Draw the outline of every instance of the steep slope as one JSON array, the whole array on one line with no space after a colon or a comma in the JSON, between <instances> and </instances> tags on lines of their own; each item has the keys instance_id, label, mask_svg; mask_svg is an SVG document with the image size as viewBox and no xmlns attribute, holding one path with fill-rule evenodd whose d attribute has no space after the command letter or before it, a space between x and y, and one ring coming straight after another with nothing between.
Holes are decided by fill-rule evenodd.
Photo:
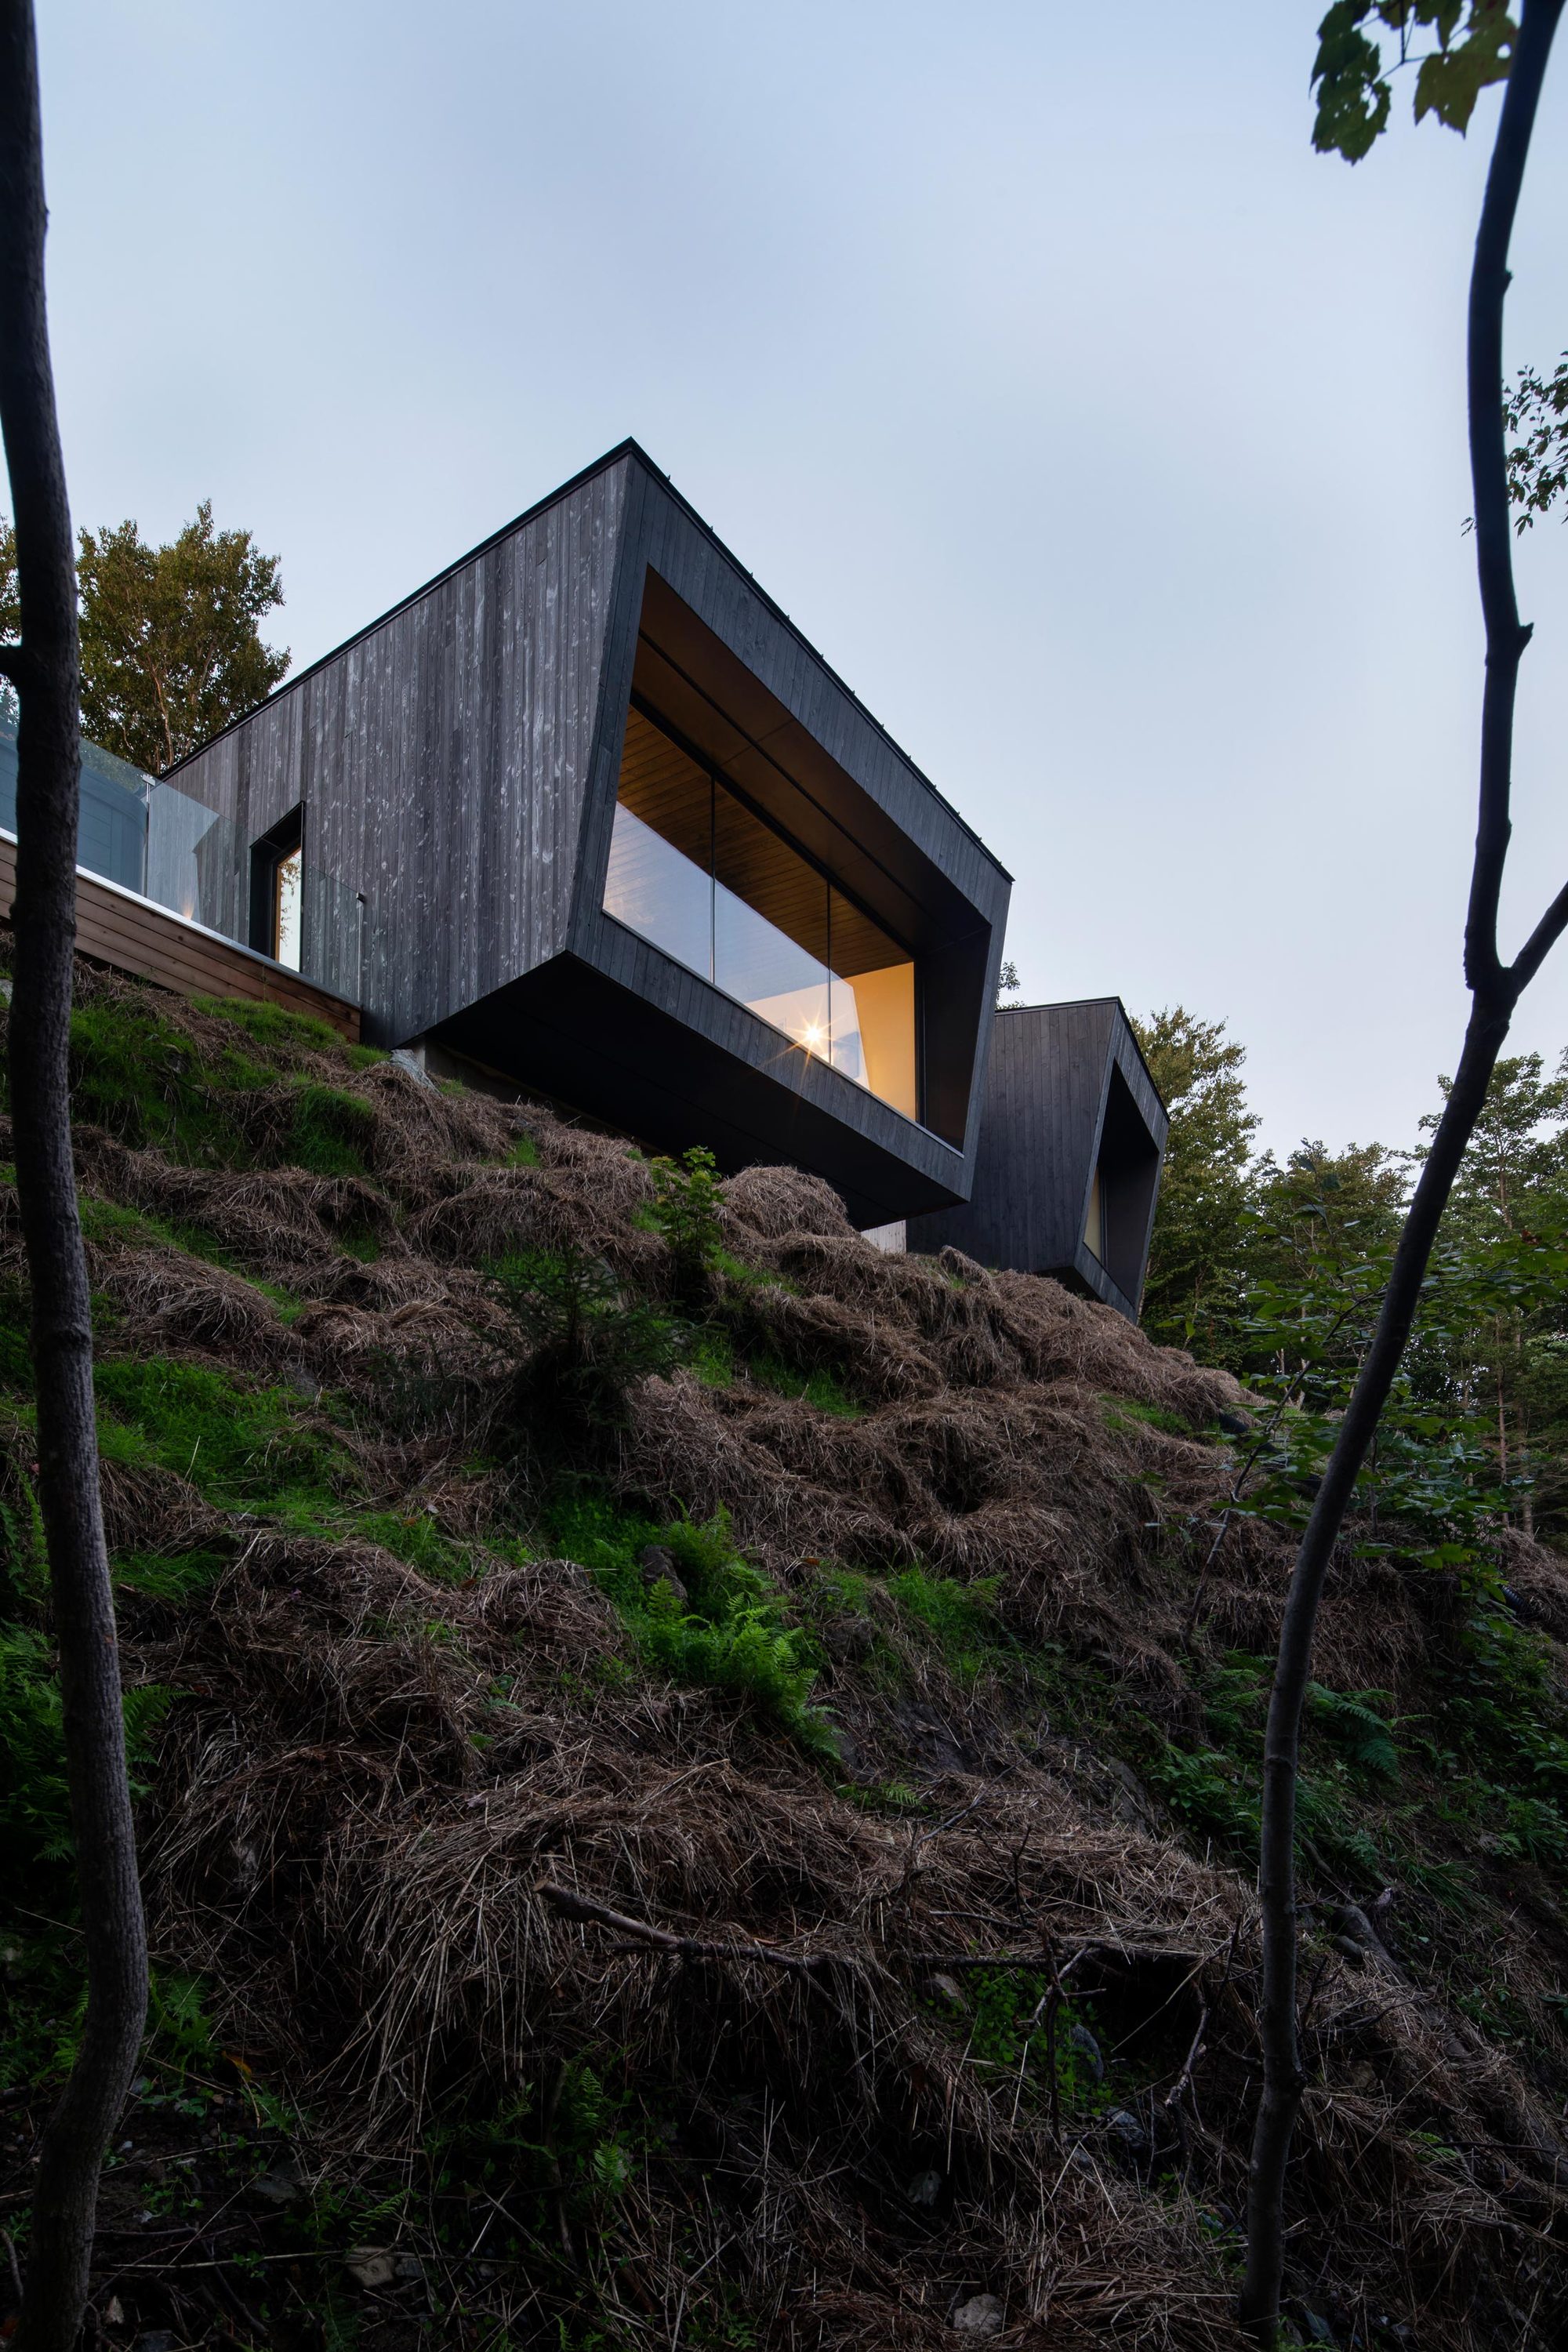
<instances>
[{"instance_id":1,"label":"steep slope","mask_svg":"<svg viewBox=\"0 0 1568 2352\"><path fill-rule=\"evenodd\" d=\"M97 2306L109 2341L397 2345L923 2345L973 2332L1021 2346L1229 2347L1255 2058L1254 1778L1288 1535L1226 1509L1249 1416L1237 1388L1047 1282L875 1252L821 1183L774 1169L732 1179L705 1239L700 1196L612 1137L447 1087L266 1008L183 1003L83 970L77 1028L79 1162L99 1306L105 1492L118 1570L159 1995L148 2066L105 2189ZM1340 1567L1323 1630L1307 1793L1309 2099L1293 2190L1292 2311L1305 2341L1431 2347L1552 2345L1567 2276L1563 1824L1568 1568L1513 1536L1500 1567L1460 1572L1399 1535ZM2 1194L0 1840L16 1916L8 1951L12 2210L70 2021L69 1895L31 1467L22 1265L13 1195Z\"/></svg>"}]
</instances>

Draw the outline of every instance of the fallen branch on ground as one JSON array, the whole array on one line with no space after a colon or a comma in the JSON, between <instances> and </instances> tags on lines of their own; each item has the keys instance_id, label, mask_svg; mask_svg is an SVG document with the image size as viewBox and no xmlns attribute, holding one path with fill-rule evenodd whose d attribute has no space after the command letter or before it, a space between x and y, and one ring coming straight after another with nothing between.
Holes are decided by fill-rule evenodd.
<instances>
[{"instance_id":1,"label":"fallen branch on ground","mask_svg":"<svg viewBox=\"0 0 1568 2352\"><path fill-rule=\"evenodd\" d=\"M759 1959L811 1978L834 1966L836 1956L826 1953L795 1955L752 1940L712 1941L682 1935L638 1920L595 1902L554 1883L546 1882L535 1889L540 1897L567 1916L608 1927L643 1945L691 1959Z\"/></svg>"}]
</instances>

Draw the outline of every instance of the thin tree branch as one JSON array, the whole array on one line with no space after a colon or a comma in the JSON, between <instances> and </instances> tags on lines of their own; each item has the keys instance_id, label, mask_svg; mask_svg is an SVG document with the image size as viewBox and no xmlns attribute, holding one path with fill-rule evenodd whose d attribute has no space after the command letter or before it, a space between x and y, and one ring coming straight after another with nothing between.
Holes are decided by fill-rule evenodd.
<instances>
[{"instance_id":1,"label":"thin tree branch","mask_svg":"<svg viewBox=\"0 0 1568 2352\"><path fill-rule=\"evenodd\" d=\"M79 756L77 578L49 353L43 271L46 221L36 43L31 0L0 0L0 412L14 506L21 644L17 751L17 866L9 1060L18 1201L31 1288L39 1494L49 1569L89 1997L79 2055L41 2140L25 2290L14 2352L73 2352L86 2303L101 2160L134 2071L147 2001L146 1948L126 1765L118 1646L99 1490L89 1280L78 1214L69 1121L68 1050L73 969Z\"/></svg>"},{"instance_id":2,"label":"thin tree branch","mask_svg":"<svg viewBox=\"0 0 1568 2352\"><path fill-rule=\"evenodd\" d=\"M1568 929L1568 885L1565 885L1545 911L1509 970L1516 998L1533 978L1551 950Z\"/></svg>"},{"instance_id":3,"label":"thin tree branch","mask_svg":"<svg viewBox=\"0 0 1568 2352\"><path fill-rule=\"evenodd\" d=\"M1289 2150L1304 2089L1296 2011L1297 1932L1295 1817L1300 1739L1318 1608L1349 1502L1407 1341L1436 1229L1485 1097L1524 979L1500 967L1496 941L1498 905L1509 839L1513 712L1519 662L1529 634L1520 625L1513 585L1502 415L1502 314L1508 282L1508 251L1543 78L1564 0L1522 0L1521 31L1504 97L1475 247L1469 302L1468 384L1479 584L1486 638L1478 829L1465 941L1465 970L1473 1002L1458 1069L1410 1206L1372 1343L1359 1373L1297 1556L1285 1607L1266 1736L1259 1876L1264 1969L1258 2019L1264 2077L1249 2170L1247 2265L1238 2314L1261 2346L1277 2345L1285 2253L1284 2190Z\"/></svg>"},{"instance_id":4,"label":"thin tree branch","mask_svg":"<svg viewBox=\"0 0 1568 2352\"><path fill-rule=\"evenodd\" d=\"M1503 398L1503 315L1510 278L1508 256L1539 97L1563 0L1529 0L1508 82L1479 225L1468 295L1467 360L1468 432L1479 583L1486 640L1478 829L1465 938L1466 983L1479 995L1504 980L1497 948L1498 907L1510 831L1510 802L1513 721L1519 665L1531 631L1520 622L1514 583Z\"/></svg>"},{"instance_id":5,"label":"thin tree branch","mask_svg":"<svg viewBox=\"0 0 1568 2352\"><path fill-rule=\"evenodd\" d=\"M611 1927L637 1943L691 1959L758 1960L808 1977L816 1977L834 1964L833 1954L795 1955L747 1938L722 1942L684 1936L625 1915L551 1881L536 1887L537 1895L566 1916Z\"/></svg>"}]
</instances>

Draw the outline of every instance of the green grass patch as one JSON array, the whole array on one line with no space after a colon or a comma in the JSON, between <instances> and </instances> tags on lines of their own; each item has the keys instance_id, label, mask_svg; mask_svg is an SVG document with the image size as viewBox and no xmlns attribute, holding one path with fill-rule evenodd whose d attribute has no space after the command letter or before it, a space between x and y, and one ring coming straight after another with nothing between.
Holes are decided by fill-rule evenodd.
<instances>
[{"instance_id":1,"label":"green grass patch","mask_svg":"<svg viewBox=\"0 0 1568 2352\"><path fill-rule=\"evenodd\" d=\"M710 1327L699 1327L693 1333L685 1360L688 1366L706 1386L727 1387L732 1385L738 1377L733 1345L727 1332Z\"/></svg>"},{"instance_id":2,"label":"green grass patch","mask_svg":"<svg viewBox=\"0 0 1568 2352\"><path fill-rule=\"evenodd\" d=\"M998 1580L989 1579L965 1583L914 1568L896 1572L887 1579L887 1589L904 1615L932 1635L945 1664L960 1682L973 1685L987 1669L1015 1669L1023 1662L1023 1650L1004 1629L997 1614Z\"/></svg>"},{"instance_id":3,"label":"green grass patch","mask_svg":"<svg viewBox=\"0 0 1568 2352\"><path fill-rule=\"evenodd\" d=\"M89 1003L76 1007L70 1030L73 1114L137 1146L155 1148L181 1163L246 1168L266 1158L256 1138L253 1097L272 1089L302 1052L330 1053L350 1072L384 1057L374 1049L347 1049L328 1024L275 1005L201 997L194 1002L233 1031L233 1045L197 1045L146 1001ZM288 1116L280 1150L291 1163L328 1176L364 1175L373 1154L377 1119L373 1105L351 1089L296 1075L287 1089Z\"/></svg>"},{"instance_id":4,"label":"green grass patch","mask_svg":"<svg viewBox=\"0 0 1568 2352\"><path fill-rule=\"evenodd\" d=\"M777 1355L764 1354L751 1357L747 1371L755 1383L783 1396L802 1399L818 1410L847 1420L863 1417L864 1409L847 1391L837 1375L824 1367L805 1373L790 1368Z\"/></svg>"},{"instance_id":5,"label":"green grass patch","mask_svg":"<svg viewBox=\"0 0 1568 2352\"><path fill-rule=\"evenodd\" d=\"M78 1005L71 1015L70 1072L73 1117L102 1127L128 1143L159 1148L170 1157L190 1164L207 1162L243 1163L247 1154L244 1132L237 1114L240 1097L268 1085L270 1071L237 1051L221 1054L215 1064L204 1060L195 1045L148 1004L104 1002Z\"/></svg>"},{"instance_id":6,"label":"green grass patch","mask_svg":"<svg viewBox=\"0 0 1568 2352\"><path fill-rule=\"evenodd\" d=\"M355 1531L389 1551L434 1582L456 1586L471 1580L476 1572L475 1555L468 1547L446 1535L427 1510L418 1509L408 1512L387 1511L358 1515L353 1524Z\"/></svg>"},{"instance_id":7,"label":"green grass patch","mask_svg":"<svg viewBox=\"0 0 1568 2352\"><path fill-rule=\"evenodd\" d=\"M212 1370L154 1356L110 1360L95 1370L100 1449L106 1460L133 1465L154 1464L185 1477L211 1502L223 1508L255 1508L315 1525L353 1479L350 1461L328 1435L307 1424L302 1400L280 1387L249 1389Z\"/></svg>"},{"instance_id":8,"label":"green grass patch","mask_svg":"<svg viewBox=\"0 0 1568 2352\"><path fill-rule=\"evenodd\" d=\"M742 1289L773 1288L793 1296L800 1296L800 1285L783 1274L748 1265L721 1244L713 1251L711 1262L714 1270Z\"/></svg>"},{"instance_id":9,"label":"green grass patch","mask_svg":"<svg viewBox=\"0 0 1568 2352\"><path fill-rule=\"evenodd\" d=\"M196 1010L206 1015L222 1019L240 1030L254 1043L272 1051L305 1050L336 1052L343 1044L338 1033L323 1019L289 1010L268 1002L197 995L190 1000Z\"/></svg>"},{"instance_id":10,"label":"green grass patch","mask_svg":"<svg viewBox=\"0 0 1568 2352\"><path fill-rule=\"evenodd\" d=\"M362 1096L310 1081L298 1082L290 1104L289 1149L294 1164L324 1176L366 1176L376 1134L376 1116L372 1107Z\"/></svg>"},{"instance_id":11,"label":"green grass patch","mask_svg":"<svg viewBox=\"0 0 1568 2352\"><path fill-rule=\"evenodd\" d=\"M111 1563L115 1591L173 1606L184 1606L216 1581L227 1564L226 1558L217 1552L198 1549L181 1554L140 1553L126 1556Z\"/></svg>"},{"instance_id":12,"label":"green grass patch","mask_svg":"<svg viewBox=\"0 0 1568 2352\"><path fill-rule=\"evenodd\" d=\"M1103 1418L1109 1427L1148 1426L1191 1440L1195 1434L1191 1423L1168 1408L1124 1397L1102 1396L1100 1400Z\"/></svg>"}]
</instances>

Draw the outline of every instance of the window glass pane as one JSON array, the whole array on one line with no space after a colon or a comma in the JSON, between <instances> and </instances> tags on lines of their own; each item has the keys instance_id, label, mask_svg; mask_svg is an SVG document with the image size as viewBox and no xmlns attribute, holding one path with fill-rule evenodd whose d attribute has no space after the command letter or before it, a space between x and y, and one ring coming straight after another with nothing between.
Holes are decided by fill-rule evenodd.
<instances>
[{"instance_id":1,"label":"window glass pane","mask_svg":"<svg viewBox=\"0 0 1568 2352\"><path fill-rule=\"evenodd\" d=\"M623 803L616 804L604 903L607 912L707 979L710 974L710 877Z\"/></svg>"},{"instance_id":2,"label":"window glass pane","mask_svg":"<svg viewBox=\"0 0 1568 2352\"><path fill-rule=\"evenodd\" d=\"M635 708L628 715L604 902L607 912L754 1011L763 1019L911 1118L919 1118L914 962L903 949L828 881L798 849Z\"/></svg>"},{"instance_id":3,"label":"window glass pane","mask_svg":"<svg viewBox=\"0 0 1568 2352\"><path fill-rule=\"evenodd\" d=\"M298 845L278 859L274 876L274 960L298 971L301 965L301 887L302 850Z\"/></svg>"},{"instance_id":4,"label":"window glass pane","mask_svg":"<svg viewBox=\"0 0 1568 2352\"><path fill-rule=\"evenodd\" d=\"M635 709L629 714L604 901L605 910L704 977L711 977L710 784L708 775Z\"/></svg>"},{"instance_id":5,"label":"window glass pane","mask_svg":"<svg viewBox=\"0 0 1568 2352\"><path fill-rule=\"evenodd\" d=\"M829 1002L827 961L828 884L799 853L731 793L716 786L714 801L714 976L718 984L807 1049L827 1059L829 1049Z\"/></svg>"},{"instance_id":6,"label":"window glass pane","mask_svg":"<svg viewBox=\"0 0 1568 2352\"><path fill-rule=\"evenodd\" d=\"M918 1118L914 971L913 961L879 927L837 890L830 892L831 1055L833 1065L912 1119Z\"/></svg>"}]
</instances>

